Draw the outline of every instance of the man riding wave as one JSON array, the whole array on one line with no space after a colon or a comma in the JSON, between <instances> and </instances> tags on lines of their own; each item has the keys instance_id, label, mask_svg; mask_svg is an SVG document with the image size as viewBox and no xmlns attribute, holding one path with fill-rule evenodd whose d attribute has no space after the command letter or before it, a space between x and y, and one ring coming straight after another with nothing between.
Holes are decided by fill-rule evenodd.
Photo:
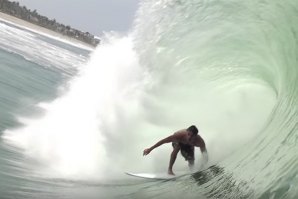
<instances>
[{"instance_id":1,"label":"man riding wave","mask_svg":"<svg viewBox=\"0 0 298 199\"><path fill-rule=\"evenodd\" d=\"M195 156L194 158L194 147L199 147L203 155L207 158L207 153L206 146L204 141L200 135L198 135L198 130L196 126L192 125L186 129L183 129L176 132L174 134L167 137L159 141L154 145L151 147L144 150L143 155L147 155L154 149L162 145L163 144L172 142L173 150L171 154L168 170L168 174L172 175L176 175L173 172L172 168L175 162L178 152L181 151L181 155L186 159L184 160L188 161L189 168L192 169L194 165Z\"/></svg>"}]
</instances>

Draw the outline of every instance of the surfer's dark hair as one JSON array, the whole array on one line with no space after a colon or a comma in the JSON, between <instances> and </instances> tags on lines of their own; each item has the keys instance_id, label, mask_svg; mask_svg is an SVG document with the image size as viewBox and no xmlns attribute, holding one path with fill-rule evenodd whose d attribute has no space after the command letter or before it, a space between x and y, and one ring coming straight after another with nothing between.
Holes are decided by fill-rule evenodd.
<instances>
[{"instance_id":1,"label":"surfer's dark hair","mask_svg":"<svg viewBox=\"0 0 298 199\"><path fill-rule=\"evenodd\" d=\"M187 128L187 131L189 131L196 135L198 134L198 130L196 126L195 125L191 125L191 126Z\"/></svg>"}]
</instances>

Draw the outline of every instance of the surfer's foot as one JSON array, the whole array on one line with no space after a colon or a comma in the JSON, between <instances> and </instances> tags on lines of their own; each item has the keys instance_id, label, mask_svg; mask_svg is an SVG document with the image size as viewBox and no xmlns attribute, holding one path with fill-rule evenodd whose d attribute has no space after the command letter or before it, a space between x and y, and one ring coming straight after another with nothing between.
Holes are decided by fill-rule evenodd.
<instances>
[{"instance_id":1,"label":"surfer's foot","mask_svg":"<svg viewBox=\"0 0 298 199\"><path fill-rule=\"evenodd\" d=\"M168 170L168 174L171 175L175 175L172 170Z\"/></svg>"}]
</instances>

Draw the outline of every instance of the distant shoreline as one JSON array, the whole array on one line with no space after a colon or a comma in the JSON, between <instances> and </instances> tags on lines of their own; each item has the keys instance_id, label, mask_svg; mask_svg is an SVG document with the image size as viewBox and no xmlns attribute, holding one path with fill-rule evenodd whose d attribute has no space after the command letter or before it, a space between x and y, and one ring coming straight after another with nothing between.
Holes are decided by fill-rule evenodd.
<instances>
[{"instance_id":1,"label":"distant shoreline","mask_svg":"<svg viewBox=\"0 0 298 199\"><path fill-rule=\"evenodd\" d=\"M80 47L85 48L89 50L93 50L96 48L95 47L86 43L67 36L61 34L56 32L31 23L13 16L0 12L0 21L3 21L23 28L42 35L54 38L55 39L60 40L66 43Z\"/></svg>"}]
</instances>

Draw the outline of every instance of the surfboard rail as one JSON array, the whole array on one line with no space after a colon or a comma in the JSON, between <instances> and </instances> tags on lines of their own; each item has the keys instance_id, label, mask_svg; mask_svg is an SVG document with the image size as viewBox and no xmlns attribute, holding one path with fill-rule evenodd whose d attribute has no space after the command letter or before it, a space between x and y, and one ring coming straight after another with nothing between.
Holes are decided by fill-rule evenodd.
<instances>
[{"instance_id":1,"label":"surfboard rail","mask_svg":"<svg viewBox=\"0 0 298 199\"><path fill-rule=\"evenodd\" d=\"M180 175L171 175L163 173L162 174L158 173L139 173L127 172L123 172L127 175L134 177L146 179L159 180L166 180L177 179L175 178L182 176Z\"/></svg>"}]
</instances>

